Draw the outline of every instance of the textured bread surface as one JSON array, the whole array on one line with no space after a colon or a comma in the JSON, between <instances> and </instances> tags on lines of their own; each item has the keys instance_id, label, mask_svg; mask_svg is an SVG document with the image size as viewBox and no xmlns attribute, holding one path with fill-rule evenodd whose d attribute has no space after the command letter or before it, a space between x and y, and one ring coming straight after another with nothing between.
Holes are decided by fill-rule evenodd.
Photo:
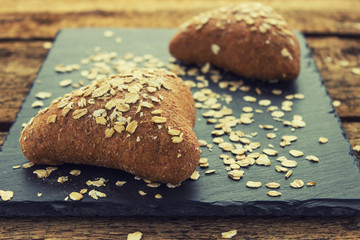
<instances>
[{"instance_id":1,"label":"textured bread surface","mask_svg":"<svg viewBox=\"0 0 360 240\"><path fill-rule=\"evenodd\" d=\"M143 69L113 76L109 79L98 80L87 86L54 100L50 106L42 111L29 122L22 132L20 140L21 149L28 160L40 164L58 165L65 163L85 164L120 169L146 179L165 183L178 184L187 179L194 172L200 157L199 143L193 129L196 117L196 112L192 95L188 87L184 85L183 81L174 74L164 70L147 70Z\"/></svg>"},{"instance_id":2,"label":"textured bread surface","mask_svg":"<svg viewBox=\"0 0 360 240\"><path fill-rule=\"evenodd\" d=\"M184 24L176 35L172 39L169 46L170 53L177 59L187 63L198 63L203 64L208 62L217 67L230 71L248 78L268 81L273 80L291 81L296 79L300 70L300 54L299 45L295 35L291 28L286 23L282 16L275 12L271 7L265 6L259 3L243 3L237 5L224 7L196 16Z\"/></svg>"}]
</instances>

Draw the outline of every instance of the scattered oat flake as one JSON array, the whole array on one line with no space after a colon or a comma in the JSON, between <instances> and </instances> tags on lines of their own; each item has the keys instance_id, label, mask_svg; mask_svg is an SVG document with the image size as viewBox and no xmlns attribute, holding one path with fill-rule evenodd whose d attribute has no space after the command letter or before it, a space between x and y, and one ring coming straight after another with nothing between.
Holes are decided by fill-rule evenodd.
<instances>
[{"instance_id":1,"label":"scattered oat flake","mask_svg":"<svg viewBox=\"0 0 360 240\"><path fill-rule=\"evenodd\" d=\"M232 151L234 149L234 145L228 142L224 142L219 144L219 148L220 148L225 151Z\"/></svg>"},{"instance_id":2,"label":"scattered oat flake","mask_svg":"<svg viewBox=\"0 0 360 240\"><path fill-rule=\"evenodd\" d=\"M281 162L282 161L288 160L285 156L281 156L276 159L276 160Z\"/></svg>"},{"instance_id":3,"label":"scattered oat flake","mask_svg":"<svg viewBox=\"0 0 360 240\"><path fill-rule=\"evenodd\" d=\"M157 188L161 186L161 183L155 182L154 182L147 183L147 186L153 188Z\"/></svg>"},{"instance_id":4,"label":"scattered oat flake","mask_svg":"<svg viewBox=\"0 0 360 240\"><path fill-rule=\"evenodd\" d=\"M284 173L288 172L288 169L284 167L282 167L278 165L276 165L275 168L277 172L284 172Z\"/></svg>"},{"instance_id":5,"label":"scattered oat flake","mask_svg":"<svg viewBox=\"0 0 360 240\"><path fill-rule=\"evenodd\" d=\"M291 156L296 157L300 157L304 155L302 151L296 150L290 150L289 153Z\"/></svg>"},{"instance_id":6,"label":"scattered oat flake","mask_svg":"<svg viewBox=\"0 0 360 240\"><path fill-rule=\"evenodd\" d=\"M209 170L205 171L205 174L211 174L215 173L216 170L214 169Z\"/></svg>"},{"instance_id":7,"label":"scattered oat flake","mask_svg":"<svg viewBox=\"0 0 360 240\"><path fill-rule=\"evenodd\" d=\"M304 186L304 182L301 180L298 179L294 180L294 181L290 183L290 186L294 188L302 188Z\"/></svg>"},{"instance_id":8,"label":"scattered oat flake","mask_svg":"<svg viewBox=\"0 0 360 240\"><path fill-rule=\"evenodd\" d=\"M110 30L106 30L105 32L104 30L104 36L108 38L113 37L114 36L114 32Z\"/></svg>"},{"instance_id":9,"label":"scattered oat flake","mask_svg":"<svg viewBox=\"0 0 360 240\"><path fill-rule=\"evenodd\" d=\"M89 180L85 183L89 186L94 186L98 187L105 186L105 182L106 182L108 181L103 178L100 178L93 181Z\"/></svg>"},{"instance_id":10,"label":"scattered oat flake","mask_svg":"<svg viewBox=\"0 0 360 240\"><path fill-rule=\"evenodd\" d=\"M106 197L106 194L99 191L97 191L94 189L88 192L89 196L96 200L99 198L97 197Z\"/></svg>"},{"instance_id":11,"label":"scattered oat flake","mask_svg":"<svg viewBox=\"0 0 360 240\"><path fill-rule=\"evenodd\" d=\"M272 139L276 137L276 133L268 133L267 136L267 138Z\"/></svg>"},{"instance_id":12,"label":"scattered oat flake","mask_svg":"<svg viewBox=\"0 0 360 240\"><path fill-rule=\"evenodd\" d=\"M235 236L236 234L237 236L237 230L229 230L231 231L221 233L221 237L225 239L229 239Z\"/></svg>"},{"instance_id":13,"label":"scattered oat flake","mask_svg":"<svg viewBox=\"0 0 360 240\"><path fill-rule=\"evenodd\" d=\"M43 48L46 49L51 49L53 45L53 43L51 42L44 42L43 44Z\"/></svg>"},{"instance_id":14,"label":"scattered oat flake","mask_svg":"<svg viewBox=\"0 0 360 240\"><path fill-rule=\"evenodd\" d=\"M161 194L156 194L155 197L157 199L162 199L163 198Z\"/></svg>"},{"instance_id":15,"label":"scattered oat flake","mask_svg":"<svg viewBox=\"0 0 360 240\"><path fill-rule=\"evenodd\" d=\"M85 189L81 189L80 192L81 194L85 194L87 191L87 189L83 188Z\"/></svg>"},{"instance_id":16,"label":"scattered oat flake","mask_svg":"<svg viewBox=\"0 0 360 240\"><path fill-rule=\"evenodd\" d=\"M195 170L190 177L191 180L197 180L201 177L200 176L199 172Z\"/></svg>"},{"instance_id":17,"label":"scattered oat flake","mask_svg":"<svg viewBox=\"0 0 360 240\"><path fill-rule=\"evenodd\" d=\"M80 201L83 197L84 196L80 193L76 192L71 192L69 195L70 199L74 201Z\"/></svg>"},{"instance_id":18,"label":"scattered oat flake","mask_svg":"<svg viewBox=\"0 0 360 240\"><path fill-rule=\"evenodd\" d=\"M267 99L261 99L263 100L259 100L258 104L261 106L267 106L271 105L271 101Z\"/></svg>"},{"instance_id":19,"label":"scattered oat flake","mask_svg":"<svg viewBox=\"0 0 360 240\"><path fill-rule=\"evenodd\" d=\"M278 89L273 89L271 90L272 94L277 95L281 95L282 94L282 90Z\"/></svg>"},{"instance_id":20,"label":"scattered oat flake","mask_svg":"<svg viewBox=\"0 0 360 240\"><path fill-rule=\"evenodd\" d=\"M126 184L128 182L124 181L118 181L114 184L119 187L120 187Z\"/></svg>"},{"instance_id":21,"label":"scattered oat flake","mask_svg":"<svg viewBox=\"0 0 360 240\"><path fill-rule=\"evenodd\" d=\"M285 178L286 179L290 178L293 173L293 170L290 169L287 173L286 171Z\"/></svg>"},{"instance_id":22,"label":"scattered oat flake","mask_svg":"<svg viewBox=\"0 0 360 240\"><path fill-rule=\"evenodd\" d=\"M43 107L44 106L44 102L39 100L37 100L33 102L31 106L34 108L41 107Z\"/></svg>"},{"instance_id":23,"label":"scattered oat flake","mask_svg":"<svg viewBox=\"0 0 360 240\"><path fill-rule=\"evenodd\" d=\"M242 108L242 111L246 113L253 112L253 108L248 106L246 106Z\"/></svg>"},{"instance_id":24,"label":"scattered oat flake","mask_svg":"<svg viewBox=\"0 0 360 240\"><path fill-rule=\"evenodd\" d=\"M324 144L328 142L328 139L324 137L320 137L318 141L320 142L318 143Z\"/></svg>"},{"instance_id":25,"label":"scattered oat flake","mask_svg":"<svg viewBox=\"0 0 360 240\"><path fill-rule=\"evenodd\" d=\"M276 110L278 111L273 111L271 114L272 117L279 118L283 117L285 114L283 111Z\"/></svg>"},{"instance_id":26,"label":"scattered oat flake","mask_svg":"<svg viewBox=\"0 0 360 240\"><path fill-rule=\"evenodd\" d=\"M293 168L297 166L297 162L293 160L283 160L285 161L281 161L281 165L285 167Z\"/></svg>"},{"instance_id":27,"label":"scattered oat flake","mask_svg":"<svg viewBox=\"0 0 360 240\"><path fill-rule=\"evenodd\" d=\"M263 185L262 184L261 182L248 181L246 184L247 187L250 188L259 188Z\"/></svg>"},{"instance_id":28,"label":"scattered oat flake","mask_svg":"<svg viewBox=\"0 0 360 240\"><path fill-rule=\"evenodd\" d=\"M37 175L38 178L44 178L48 177L51 173L57 169L56 167L48 167L45 169L39 169L32 172Z\"/></svg>"},{"instance_id":29,"label":"scattered oat flake","mask_svg":"<svg viewBox=\"0 0 360 240\"><path fill-rule=\"evenodd\" d=\"M143 196L147 195L147 193L141 190L139 190L138 193Z\"/></svg>"},{"instance_id":30,"label":"scattered oat flake","mask_svg":"<svg viewBox=\"0 0 360 240\"><path fill-rule=\"evenodd\" d=\"M38 192L37 195L39 197L40 197L44 194L39 192Z\"/></svg>"},{"instance_id":31,"label":"scattered oat flake","mask_svg":"<svg viewBox=\"0 0 360 240\"><path fill-rule=\"evenodd\" d=\"M306 156L305 159L306 159L313 162L319 162L319 158L313 155L308 155L310 156Z\"/></svg>"},{"instance_id":32,"label":"scattered oat flake","mask_svg":"<svg viewBox=\"0 0 360 240\"><path fill-rule=\"evenodd\" d=\"M11 200L13 198L14 194L14 192L12 191L8 191L0 190L0 196L2 200L3 201L5 202Z\"/></svg>"},{"instance_id":33,"label":"scattered oat flake","mask_svg":"<svg viewBox=\"0 0 360 240\"><path fill-rule=\"evenodd\" d=\"M79 176L81 174L81 170L72 170L71 169L70 174L74 176Z\"/></svg>"},{"instance_id":34,"label":"scattered oat flake","mask_svg":"<svg viewBox=\"0 0 360 240\"><path fill-rule=\"evenodd\" d=\"M267 194L268 196L275 197L281 196L281 192L275 191L268 191Z\"/></svg>"},{"instance_id":35,"label":"scattered oat flake","mask_svg":"<svg viewBox=\"0 0 360 240\"><path fill-rule=\"evenodd\" d=\"M72 80L70 79L65 79L59 82L59 84L60 87L66 87L71 85L72 84Z\"/></svg>"},{"instance_id":36,"label":"scattered oat flake","mask_svg":"<svg viewBox=\"0 0 360 240\"><path fill-rule=\"evenodd\" d=\"M311 187L311 186L315 186L316 184L316 182L315 181L311 181L311 182L306 183L306 186Z\"/></svg>"},{"instance_id":37,"label":"scattered oat flake","mask_svg":"<svg viewBox=\"0 0 360 240\"><path fill-rule=\"evenodd\" d=\"M254 97L250 96L244 96L243 99L247 102L255 102L258 100Z\"/></svg>"},{"instance_id":38,"label":"scattered oat flake","mask_svg":"<svg viewBox=\"0 0 360 240\"><path fill-rule=\"evenodd\" d=\"M208 144L206 140L203 140L202 139L198 140L198 141L201 147L207 146L207 144Z\"/></svg>"},{"instance_id":39,"label":"scattered oat flake","mask_svg":"<svg viewBox=\"0 0 360 240\"><path fill-rule=\"evenodd\" d=\"M338 100L334 100L332 103L334 107L339 107L341 104L342 103Z\"/></svg>"},{"instance_id":40,"label":"scattered oat flake","mask_svg":"<svg viewBox=\"0 0 360 240\"><path fill-rule=\"evenodd\" d=\"M47 99L51 97L53 95L49 92L38 92L35 96L40 99Z\"/></svg>"},{"instance_id":41,"label":"scattered oat flake","mask_svg":"<svg viewBox=\"0 0 360 240\"><path fill-rule=\"evenodd\" d=\"M263 149L263 153L264 153L269 156L274 156L278 154L278 151L277 151L273 149Z\"/></svg>"},{"instance_id":42,"label":"scattered oat flake","mask_svg":"<svg viewBox=\"0 0 360 240\"><path fill-rule=\"evenodd\" d=\"M360 152L360 145L355 145L353 148L354 151Z\"/></svg>"},{"instance_id":43,"label":"scattered oat flake","mask_svg":"<svg viewBox=\"0 0 360 240\"><path fill-rule=\"evenodd\" d=\"M297 136L291 135L284 135L283 137L282 135L282 140L292 142L297 140Z\"/></svg>"},{"instance_id":44,"label":"scattered oat flake","mask_svg":"<svg viewBox=\"0 0 360 240\"><path fill-rule=\"evenodd\" d=\"M240 170L233 170L229 172L228 171L228 176L234 180L238 180L237 181L241 179L243 177L244 173L244 171Z\"/></svg>"},{"instance_id":45,"label":"scattered oat flake","mask_svg":"<svg viewBox=\"0 0 360 240\"><path fill-rule=\"evenodd\" d=\"M33 167L35 164L34 162L30 162L23 164L22 167L23 168L25 169Z\"/></svg>"},{"instance_id":46,"label":"scattered oat flake","mask_svg":"<svg viewBox=\"0 0 360 240\"><path fill-rule=\"evenodd\" d=\"M352 67L351 72L356 75L360 75L360 68L353 68Z\"/></svg>"},{"instance_id":47,"label":"scattered oat flake","mask_svg":"<svg viewBox=\"0 0 360 240\"><path fill-rule=\"evenodd\" d=\"M257 161L255 161L257 165L264 166L270 166L271 164L271 162L267 155L263 154L259 154L261 155L255 160Z\"/></svg>"},{"instance_id":48,"label":"scattered oat flake","mask_svg":"<svg viewBox=\"0 0 360 240\"><path fill-rule=\"evenodd\" d=\"M280 183L274 182L269 182L268 184L267 182L265 186L268 188L272 189L276 189L280 188Z\"/></svg>"},{"instance_id":49,"label":"scattered oat flake","mask_svg":"<svg viewBox=\"0 0 360 240\"><path fill-rule=\"evenodd\" d=\"M15 165L17 166L13 166L12 169L17 169L21 168L21 165Z\"/></svg>"},{"instance_id":50,"label":"scattered oat flake","mask_svg":"<svg viewBox=\"0 0 360 240\"><path fill-rule=\"evenodd\" d=\"M142 238L142 234L139 230L138 232L136 232L128 234L127 239L128 240L140 240Z\"/></svg>"},{"instance_id":51,"label":"scattered oat flake","mask_svg":"<svg viewBox=\"0 0 360 240\"><path fill-rule=\"evenodd\" d=\"M59 178L58 176L57 182L59 183L63 183L67 181L68 181L68 176L60 176Z\"/></svg>"}]
</instances>

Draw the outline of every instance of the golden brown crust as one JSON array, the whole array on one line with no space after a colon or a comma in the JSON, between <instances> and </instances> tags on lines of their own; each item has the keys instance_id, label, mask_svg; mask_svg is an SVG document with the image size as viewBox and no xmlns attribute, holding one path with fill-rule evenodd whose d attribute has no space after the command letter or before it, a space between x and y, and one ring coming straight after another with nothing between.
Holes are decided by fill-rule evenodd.
<instances>
[{"instance_id":1,"label":"golden brown crust","mask_svg":"<svg viewBox=\"0 0 360 240\"><path fill-rule=\"evenodd\" d=\"M202 14L193 18L183 26L181 31L176 34L171 41L169 46L170 52L174 57L182 61L190 63L205 63L209 62L213 65L233 72L249 78L264 80L273 80L277 79L286 81L295 80L299 74L300 68L300 54L299 45L295 35L291 29L280 15L275 12L271 8L258 3L244 3L233 6L225 7L208 12Z\"/></svg>"},{"instance_id":2,"label":"golden brown crust","mask_svg":"<svg viewBox=\"0 0 360 240\"><path fill-rule=\"evenodd\" d=\"M128 74L118 75L106 80L101 80L54 101L49 108L39 114L26 126L21 135L20 142L23 153L31 162L54 165L65 163L86 164L121 169L146 179L167 183L179 184L190 176L197 166L200 156L199 143L193 130L196 115L193 98L189 89L177 76L164 70L140 70ZM169 134L169 127L173 130Z\"/></svg>"}]
</instances>

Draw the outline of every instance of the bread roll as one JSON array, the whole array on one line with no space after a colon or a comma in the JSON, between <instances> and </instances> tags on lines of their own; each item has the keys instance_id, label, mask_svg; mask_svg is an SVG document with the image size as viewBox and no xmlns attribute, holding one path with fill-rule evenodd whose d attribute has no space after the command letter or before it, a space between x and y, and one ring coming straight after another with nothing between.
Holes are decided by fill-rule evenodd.
<instances>
[{"instance_id":1,"label":"bread roll","mask_svg":"<svg viewBox=\"0 0 360 240\"><path fill-rule=\"evenodd\" d=\"M208 62L215 66L243 76L247 78L263 80L267 81L274 80L292 81L296 79L300 70L300 54L299 45L294 33L281 16L270 7L257 3L244 3L233 6L224 7L198 15L183 25L180 31L172 38L169 48L171 54L176 58L187 63L198 63L203 64Z\"/></svg>"},{"instance_id":2,"label":"bread roll","mask_svg":"<svg viewBox=\"0 0 360 240\"><path fill-rule=\"evenodd\" d=\"M87 86L54 100L48 108L42 111L29 122L21 134L20 143L23 152L27 159L35 163L42 164L57 165L65 163L84 164L120 169L146 179L165 183L178 184L187 179L194 171L200 159L200 152L198 140L193 130L195 124L196 112L191 92L181 79L174 74L164 70L138 70L113 76L109 79L98 80Z\"/></svg>"}]
</instances>

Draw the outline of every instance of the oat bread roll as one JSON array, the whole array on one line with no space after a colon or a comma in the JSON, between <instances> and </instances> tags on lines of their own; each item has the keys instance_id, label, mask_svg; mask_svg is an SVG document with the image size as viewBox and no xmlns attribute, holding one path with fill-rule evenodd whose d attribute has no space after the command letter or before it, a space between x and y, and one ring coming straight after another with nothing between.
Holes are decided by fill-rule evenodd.
<instances>
[{"instance_id":1,"label":"oat bread roll","mask_svg":"<svg viewBox=\"0 0 360 240\"><path fill-rule=\"evenodd\" d=\"M200 159L200 152L198 140L193 130L195 124L196 112L191 92L179 77L165 70L147 70L143 69L113 76L109 79L98 80L87 86L54 100L48 108L42 111L27 124L21 135L20 142L21 148L26 158L35 163L42 164L57 165L65 163L86 164L104 167L120 169L146 179L165 183L178 184L187 179L194 171Z\"/></svg>"},{"instance_id":2,"label":"oat bread roll","mask_svg":"<svg viewBox=\"0 0 360 240\"><path fill-rule=\"evenodd\" d=\"M208 12L199 15L193 18L182 26L180 31L172 39L169 46L170 53L176 58L187 63L198 63L203 64L209 62L215 66L252 79L256 79L268 81L273 80L291 81L296 79L300 70L300 54L299 45L294 33L284 20L282 16L275 12L271 7L265 6L259 3L244 3L233 6L224 7Z\"/></svg>"}]
</instances>

